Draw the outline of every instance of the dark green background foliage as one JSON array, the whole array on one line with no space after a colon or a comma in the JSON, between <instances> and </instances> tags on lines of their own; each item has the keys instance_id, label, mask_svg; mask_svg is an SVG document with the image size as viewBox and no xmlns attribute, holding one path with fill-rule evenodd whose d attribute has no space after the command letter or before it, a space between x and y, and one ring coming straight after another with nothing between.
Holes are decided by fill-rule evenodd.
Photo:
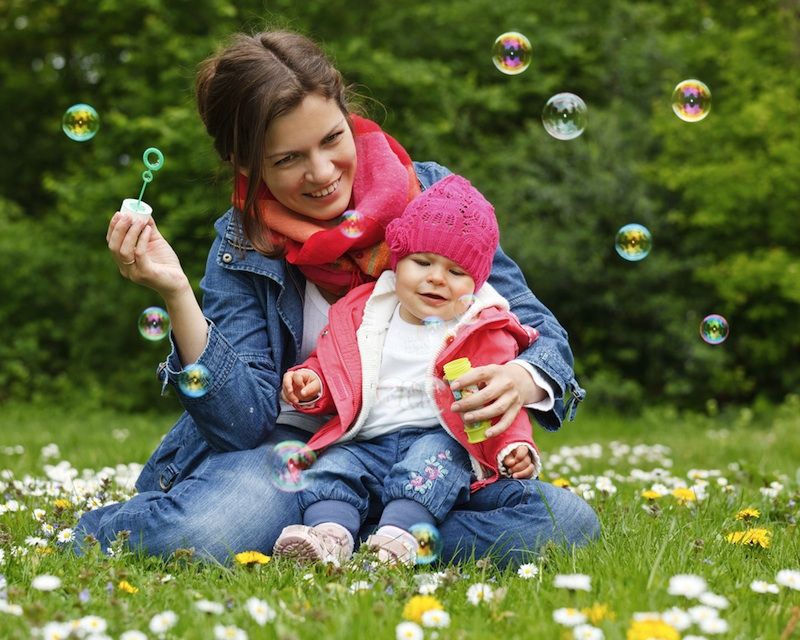
<instances>
[{"instance_id":1,"label":"dark green background foliage","mask_svg":"<svg viewBox=\"0 0 800 640\"><path fill-rule=\"evenodd\" d=\"M163 233L171 240L195 285L201 277L215 218L228 207L229 175L219 162L194 110L192 84L196 65L230 33L272 25L295 27L320 41L361 96L362 105L419 160L433 159L470 178L496 205L505 249L521 264L532 287L570 331L578 373L593 402L634 409L649 401L686 406L779 399L800 386L800 221L800 5L796 0L634 1L523 2L506 0L321 1L129 0L6 0L0 4L0 112L4 113L0 151L0 401L51 396L69 402L97 402L128 409L154 405L160 389L152 373L168 347L143 341L134 327L138 313L159 297L120 278L104 246L106 223L123 198L139 194L142 150L154 144L165 152L166 164L146 193ZM539 117L548 96L563 91L578 93L589 106L589 126L582 137L566 143L547 136ZM489 52L496 36L509 29L524 32L534 45L533 65L520 76L503 76L492 65ZM712 114L701 123L685 124L672 114L669 97L677 81L697 77L712 87ZM654 251L637 264L622 261L612 249L616 229L629 222L643 223L654 233ZM75 102L89 102L101 113L101 131L88 143L71 142L59 129L63 111ZM707 346L698 336L699 319L713 311L730 319L732 336L720 347Z\"/></svg>"}]
</instances>

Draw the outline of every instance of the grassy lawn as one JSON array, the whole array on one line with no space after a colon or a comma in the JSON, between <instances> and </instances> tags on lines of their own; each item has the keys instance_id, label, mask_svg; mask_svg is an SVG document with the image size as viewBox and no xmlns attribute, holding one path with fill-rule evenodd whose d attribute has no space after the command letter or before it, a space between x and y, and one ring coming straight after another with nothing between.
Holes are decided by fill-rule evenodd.
<instances>
[{"instance_id":1,"label":"grassy lawn","mask_svg":"<svg viewBox=\"0 0 800 640\"><path fill-rule=\"evenodd\" d=\"M0 419L0 638L51 638L282 638L529 638L693 639L701 638L776 639L800 638L800 573L777 574L784 569L800 571L800 544L795 523L800 514L800 398L793 397L782 407L759 414L746 410L724 415L690 417L659 409L635 418L593 414L589 406L559 433L535 432L543 455L545 479L584 495L600 514L604 537L593 546L573 551L547 547L520 576L516 567L501 570L488 563L408 569L371 569L362 558L342 568L300 569L285 562L225 567L200 564L182 556L166 560L141 558L121 548L111 557L95 552L77 559L58 542L58 535L73 526L87 496L74 496L76 486L90 491L98 470L123 483L136 469L127 463L143 463L175 417L69 411L59 407L1 407ZM589 590L556 586L565 573L589 576ZM707 583L694 593L670 579L681 574L694 574ZM74 467L75 481L62 485L47 478L58 464L62 473ZM61 584L50 591L33 588L34 577L57 576ZM776 593L757 593L750 584L764 580ZM748 507L759 512L752 520L736 519L737 513ZM129 489L115 485L115 495L123 497ZM419 627L398 626L410 617ZM484 584L485 598L473 605ZM583 626L568 627L568 623L583 620Z\"/></svg>"}]
</instances>

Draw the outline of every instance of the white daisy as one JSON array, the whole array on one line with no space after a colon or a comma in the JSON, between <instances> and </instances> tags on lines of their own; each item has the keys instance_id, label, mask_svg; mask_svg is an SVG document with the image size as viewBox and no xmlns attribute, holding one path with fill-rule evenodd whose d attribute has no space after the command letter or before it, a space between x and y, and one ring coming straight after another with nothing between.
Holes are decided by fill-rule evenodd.
<instances>
[{"instance_id":1,"label":"white daisy","mask_svg":"<svg viewBox=\"0 0 800 640\"><path fill-rule=\"evenodd\" d=\"M689 598L696 598L707 591L707 583L702 577L691 574L679 574L670 578L667 592L671 595L680 595Z\"/></svg>"},{"instance_id":2,"label":"white daisy","mask_svg":"<svg viewBox=\"0 0 800 640\"><path fill-rule=\"evenodd\" d=\"M41 630L41 636L42 640L65 640L71 635L71 630L68 623L54 622L48 622Z\"/></svg>"},{"instance_id":3,"label":"white daisy","mask_svg":"<svg viewBox=\"0 0 800 640\"><path fill-rule=\"evenodd\" d=\"M781 586L787 587L796 590L800 590L800 571L785 569L779 571L776 576L776 583Z\"/></svg>"},{"instance_id":4,"label":"white daisy","mask_svg":"<svg viewBox=\"0 0 800 640\"><path fill-rule=\"evenodd\" d=\"M218 624L214 626L214 636L215 640L247 640L248 636L245 631L233 625L229 625L227 626Z\"/></svg>"},{"instance_id":5,"label":"white daisy","mask_svg":"<svg viewBox=\"0 0 800 640\"><path fill-rule=\"evenodd\" d=\"M440 609L431 609L426 611L422 614L421 621L423 626L429 628L445 628L449 627L451 619L448 613Z\"/></svg>"},{"instance_id":6,"label":"white daisy","mask_svg":"<svg viewBox=\"0 0 800 640\"><path fill-rule=\"evenodd\" d=\"M25 544L30 547L38 547L40 548L48 546L48 542L46 539L39 536L27 536L25 539Z\"/></svg>"},{"instance_id":7,"label":"white daisy","mask_svg":"<svg viewBox=\"0 0 800 640\"><path fill-rule=\"evenodd\" d=\"M52 575L45 574L34 577L31 583L31 587L40 591L52 591L59 588L61 585L61 579Z\"/></svg>"},{"instance_id":8,"label":"white daisy","mask_svg":"<svg viewBox=\"0 0 800 640\"><path fill-rule=\"evenodd\" d=\"M589 624L581 624L573 628L573 638L576 640L604 640L604 635L602 630Z\"/></svg>"},{"instance_id":9,"label":"white daisy","mask_svg":"<svg viewBox=\"0 0 800 640\"><path fill-rule=\"evenodd\" d=\"M149 627L150 631L159 635L163 635L176 624L178 617L172 610L167 610L154 615L149 622Z\"/></svg>"},{"instance_id":10,"label":"white daisy","mask_svg":"<svg viewBox=\"0 0 800 640\"><path fill-rule=\"evenodd\" d=\"M552 615L555 623L565 626L572 627L584 624L587 620L587 616L577 609L573 608L559 608L554 610Z\"/></svg>"},{"instance_id":11,"label":"white daisy","mask_svg":"<svg viewBox=\"0 0 800 640\"><path fill-rule=\"evenodd\" d=\"M701 625L706 621L718 618L719 614L717 610L711 607L704 605L699 605L688 609L688 613L694 623Z\"/></svg>"},{"instance_id":12,"label":"white daisy","mask_svg":"<svg viewBox=\"0 0 800 640\"><path fill-rule=\"evenodd\" d=\"M760 580L756 580L750 583L750 589L757 593L765 594L769 593L771 594L775 594L779 593L779 588L777 584L769 583L765 581Z\"/></svg>"},{"instance_id":13,"label":"white daisy","mask_svg":"<svg viewBox=\"0 0 800 640\"><path fill-rule=\"evenodd\" d=\"M688 635L683 637L683 640L707 640L706 636Z\"/></svg>"},{"instance_id":14,"label":"white daisy","mask_svg":"<svg viewBox=\"0 0 800 640\"><path fill-rule=\"evenodd\" d=\"M33 518L39 522L43 521L46 515L46 511L40 508L37 508L33 509L32 514Z\"/></svg>"},{"instance_id":15,"label":"white daisy","mask_svg":"<svg viewBox=\"0 0 800 640\"><path fill-rule=\"evenodd\" d=\"M119 640L147 640L147 636L143 632L136 630L127 630L121 634Z\"/></svg>"},{"instance_id":16,"label":"white daisy","mask_svg":"<svg viewBox=\"0 0 800 640\"><path fill-rule=\"evenodd\" d=\"M538 566L532 563L528 563L520 565L517 571L518 576L525 579L529 579L535 577L539 572Z\"/></svg>"},{"instance_id":17,"label":"white daisy","mask_svg":"<svg viewBox=\"0 0 800 640\"><path fill-rule=\"evenodd\" d=\"M728 623L723 618L716 617L703 620L698 623L701 631L706 634L714 635L727 633L729 629Z\"/></svg>"},{"instance_id":18,"label":"white daisy","mask_svg":"<svg viewBox=\"0 0 800 640\"><path fill-rule=\"evenodd\" d=\"M692 619L686 611L677 607L673 607L661 613L661 619L665 622L679 631L685 631L692 623Z\"/></svg>"},{"instance_id":19,"label":"white daisy","mask_svg":"<svg viewBox=\"0 0 800 640\"><path fill-rule=\"evenodd\" d=\"M57 542L60 544L65 544L73 541L75 537L73 529L69 528L66 528L59 531L57 537Z\"/></svg>"},{"instance_id":20,"label":"white daisy","mask_svg":"<svg viewBox=\"0 0 800 640\"><path fill-rule=\"evenodd\" d=\"M266 602L255 597L251 597L246 602L246 607L250 615L258 625L263 626L268 622L273 621L276 617L276 612Z\"/></svg>"},{"instance_id":21,"label":"white daisy","mask_svg":"<svg viewBox=\"0 0 800 640\"><path fill-rule=\"evenodd\" d=\"M715 594L711 592L705 592L699 596L698 600L703 604L718 609L726 609L729 605L728 600L723 596Z\"/></svg>"},{"instance_id":22,"label":"white daisy","mask_svg":"<svg viewBox=\"0 0 800 640\"><path fill-rule=\"evenodd\" d=\"M477 605L481 602L486 602L491 601L494 595L493 589L489 585L482 583L475 583L468 588L466 596L469 602L474 605Z\"/></svg>"},{"instance_id":23,"label":"white daisy","mask_svg":"<svg viewBox=\"0 0 800 640\"><path fill-rule=\"evenodd\" d=\"M366 591L372 589L373 585L370 582L361 580L363 581L357 581L351 584L349 588L350 592L355 593L362 591Z\"/></svg>"},{"instance_id":24,"label":"white daisy","mask_svg":"<svg viewBox=\"0 0 800 640\"><path fill-rule=\"evenodd\" d=\"M406 621L398 624L395 630L396 640L423 640L424 634L422 627L413 622Z\"/></svg>"},{"instance_id":25,"label":"white daisy","mask_svg":"<svg viewBox=\"0 0 800 640\"><path fill-rule=\"evenodd\" d=\"M221 603L202 599L195 602L195 607L199 612L205 613L219 615L225 612L225 606Z\"/></svg>"},{"instance_id":26,"label":"white daisy","mask_svg":"<svg viewBox=\"0 0 800 640\"><path fill-rule=\"evenodd\" d=\"M23 615L23 610L21 606L16 604L10 604L4 600L0 598L0 612L19 617Z\"/></svg>"},{"instance_id":27,"label":"white daisy","mask_svg":"<svg viewBox=\"0 0 800 640\"><path fill-rule=\"evenodd\" d=\"M77 628L84 633L82 634L90 633L97 634L105 632L107 628L107 622L101 617L93 615L88 615L78 620Z\"/></svg>"},{"instance_id":28,"label":"white daisy","mask_svg":"<svg viewBox=\"0 0 800 640\"><path fill-rule=\"evenodd\" d=\"M578 590L591 591L591 577L583 574L559 574L554 577L554 586L557 588L562 588L572 590Z\"/></svg>"}]
</instances>

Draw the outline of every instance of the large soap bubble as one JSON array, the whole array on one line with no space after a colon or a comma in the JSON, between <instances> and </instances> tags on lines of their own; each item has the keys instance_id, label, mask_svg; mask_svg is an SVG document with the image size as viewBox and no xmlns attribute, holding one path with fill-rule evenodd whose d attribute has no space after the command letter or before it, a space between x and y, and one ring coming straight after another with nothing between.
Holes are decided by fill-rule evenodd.
<instances>
[{"instance_id":1,"label":"large soap bubble","mask_svg":"<svg viewBox=\"0 0 800 640\"><path fill-rule=\"evenodd\" d=\"M497 37L493 46L492 55L493 62L497 69L506 75L516 75L525 71L530 64L532 56L532 49L531 44L527 37L517 32L506 32Z\"/></svg>"},{"instance_id":2,"label":"large soap bubble","mask_svg":"<svg viewBox=\"0 0 800 640\"><path fill-rule=\"evenodd\" d=\"M100 121L98 113L91 105L80 103L68 108L64 114L62 120L62 128L65 134L74 141L83 142L92 139L98 131L100 126Z\"/></svg>"},{"instance_id":3,"label":"large soap bubble","mask_svg":"<svg viewBox=\"0 0 800 640\"><path fill-rule=\"evenodd\" d=\"M708 116L711 106L711 93L707 85L697 79L689 79L678 83L673 92L672 99L672 107L675 114L683 121L692 123L700 121Z\"/></svg>"},{"instance_id":4,"label":"large soap bubble","mask_svg":"<svg viewBox=\"0 0 800 640\"><path fill-rule=\"evenodd\" d=\"M623 226L618 230L615 241L615 248L619 256L628 261L638 261L647 257L651 251L652 245L652 237L650 231L645 227L639 224L632 223Z\"/></svg>"},{"instance_id":5,"label":"large soap bubble","mask_svg":"<svg viewBox=\"0 0 800 640\"><path fill-rule=\"evenodd\" d=\"M560 140L570 140L578 137L583 133L587 122L587 107L583 100L575 94L564 92L552 96L547 102L542 113L542 119L545 130L553 137Z\"/></svg>"}]
</instances>

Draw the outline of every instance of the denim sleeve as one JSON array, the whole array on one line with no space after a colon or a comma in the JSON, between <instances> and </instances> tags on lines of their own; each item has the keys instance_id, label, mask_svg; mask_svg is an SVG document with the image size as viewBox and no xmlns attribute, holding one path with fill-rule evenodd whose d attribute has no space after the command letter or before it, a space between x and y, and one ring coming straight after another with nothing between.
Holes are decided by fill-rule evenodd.
<instances>
[{"instance_id":1,"label":"denim sleeve","mask_svg":"<svg viewBox=\"0 0 800 640\"><path fill-rule=\"evenodd\" d=\"M274 426L277 415L281 376L277 365L284 350L279 346L274 348L276 332L270 329L270 320L279 325L281 319L265 317L266 299L276 300L277 296L269 293L270 288L280 286L266 277L246 270L225 269L216 262L222 238L217 237L210 251L201 287L203 292L203 310L208 322L208 339L205 349L196 362L208 368L210 383L208 391L196 399L177 391L178 398L205 440L216 450L225 451L251 449L262 443ZM164 386L169 382L176 386L183 367L174 345L166 362L159 367L159 376Z\"/></svg>"},{"instance_id":2,"label":"denim sleeve","mask_svg":"<svg viewBox=\"0 0 800 640\"><path fill-rule=\"evenodd\" d=\"M511 310L519 319L521 323L536 328L540 334L539 338L527 349L519 354L517 358L528 362L544 375L551 382L555 395L554 407L549 411L531 410L537 421L547 430L558 430L568 410L572 421L578 403L584 398L585 391L578 386L573 373L573 357L566 332L549 309L538 300L529 288L519 267L498 247L494 260L489 282L509 302Z\"/></svg>"}]
</instances>

